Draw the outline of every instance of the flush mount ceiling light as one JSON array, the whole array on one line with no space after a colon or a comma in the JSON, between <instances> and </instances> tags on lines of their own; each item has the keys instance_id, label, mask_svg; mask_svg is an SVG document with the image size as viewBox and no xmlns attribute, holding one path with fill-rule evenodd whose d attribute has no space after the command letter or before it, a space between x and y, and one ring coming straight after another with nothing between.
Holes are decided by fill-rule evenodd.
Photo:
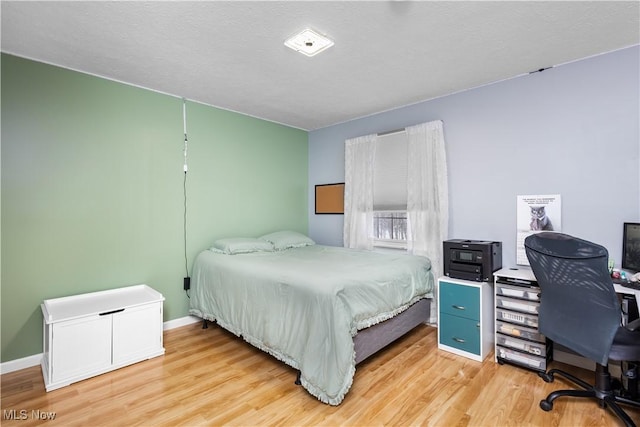
<instances>
[{"instance_id":1,"label":"flush mount ceiling light","mask_svg":"<svg viewBox=\"0 0 640 427\"><path fill-rule=\"evenodd\" d=\"M284 44L288 47L310 57L319 53L334 45L333 41L318 33L310 29L306 29L301 32L287 39Z\"/></svg>"}]
</instances>

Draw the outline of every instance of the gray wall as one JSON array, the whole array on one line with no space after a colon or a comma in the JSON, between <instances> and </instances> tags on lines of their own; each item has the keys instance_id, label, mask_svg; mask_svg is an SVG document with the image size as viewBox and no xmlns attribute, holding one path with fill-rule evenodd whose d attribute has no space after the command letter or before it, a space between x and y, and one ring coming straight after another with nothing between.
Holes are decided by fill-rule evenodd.
<instances>
[{"instance_id":1,"label":"gray wall","mask_svg":"<svg viewBox=\"0 0 640 427\"><path fill-rule=\"evenodd\" d=\"M623 221L640 221L640 89L639 78L640 46L633 47L556 67L551 69L317 130L309 133L309 234L317 243L342 246L343 217L339 215L314 215L314 184L344 182L344 139L389 130L438 119L444 120L449 176L450 217L449 236L453 238L498 240L503 242L503 266L514 266L516 262L516 195L560 194L562 198L562 231L603 244L619 266L621 254L622 226Z\"/></svg>"}]
</instances>

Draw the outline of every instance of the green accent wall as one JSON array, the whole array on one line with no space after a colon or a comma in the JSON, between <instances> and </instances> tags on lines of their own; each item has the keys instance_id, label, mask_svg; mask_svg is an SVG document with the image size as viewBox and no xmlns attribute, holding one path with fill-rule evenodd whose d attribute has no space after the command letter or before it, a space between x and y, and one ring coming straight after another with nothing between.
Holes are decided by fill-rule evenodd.
<instances>
[{"instance_id":1,"label":"green accent wall","mask_svg":"<svg viewBox=\"0 0 640 427\"><path fill-rule=\"evenodd\" d=\"M185 266L183 225L184 197L182 99L9 55L2 53L1 64L1 215L1 362L42 353L42 317L39 304L45 299L145 283L165 295L164 315L165 321L188 315L188 299L182 288ZM192 102L187 102L188 158L189 170L186 177L187 209L187 264L190 272L195 255L218 237L255 236L282 229L308 232L308 135L305 131Z\"/></svg>"}]
</instances>

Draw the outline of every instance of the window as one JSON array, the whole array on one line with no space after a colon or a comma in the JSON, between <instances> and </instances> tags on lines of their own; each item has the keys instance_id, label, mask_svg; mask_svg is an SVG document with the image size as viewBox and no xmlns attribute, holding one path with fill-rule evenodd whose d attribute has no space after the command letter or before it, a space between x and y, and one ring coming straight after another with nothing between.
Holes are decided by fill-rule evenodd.
<instances>
[{"instance_id":1,"label":"window","mask_svg":"<svg viewBox=\"0 0 640 427\"><path fill-rule=\"evenodd\" d=\"M406 248L407 232L407 178L408 140L406 132L402 131L380 136L377 141L374 174L374 201L373 226L374 246L397 248Z\"/></svg>"},{"instance_id":2,"label":"window","mask_svg":"<svg viewBox=\"0 0 640 427\"><path fill-rule=\"evenodd\" d=\"M376 211L374 214L374 246L401 248L406 248L407 230L407 211Z\"/></svg>"}]
</instances>

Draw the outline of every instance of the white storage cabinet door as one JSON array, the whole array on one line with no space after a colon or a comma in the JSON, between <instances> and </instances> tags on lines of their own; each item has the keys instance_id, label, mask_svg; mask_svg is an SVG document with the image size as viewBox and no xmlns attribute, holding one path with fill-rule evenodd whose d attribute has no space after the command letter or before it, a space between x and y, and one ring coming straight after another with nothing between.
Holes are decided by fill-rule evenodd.
<instances>
[{"instance_id":1,"label":"white storage cabinet door","mask_svg":"<svg viewBox=\"0 0 640 427\"><path fill-rule=\"evenodd\" d=\"M155 303L136 307L128 308L121 312L113 313L113 364L118 365L139 359L147 358L149 354L162 350L162 318L161 303Z\"/></svg>"},{"instance_id":2,"label":"white storage cabinet door","mask_svg":"<svg viewBox=\"0 0 640 427\"><path fill-rule=\"evenodd\" d=\"M110 315L104 316L95 315L89 317L85 317L53 324L52 352L52 382L68 380L76 376L85 376L90 373L104 370L109 368L111 364L111 344L112 320Z\"/></svg>"}]
</instances>

